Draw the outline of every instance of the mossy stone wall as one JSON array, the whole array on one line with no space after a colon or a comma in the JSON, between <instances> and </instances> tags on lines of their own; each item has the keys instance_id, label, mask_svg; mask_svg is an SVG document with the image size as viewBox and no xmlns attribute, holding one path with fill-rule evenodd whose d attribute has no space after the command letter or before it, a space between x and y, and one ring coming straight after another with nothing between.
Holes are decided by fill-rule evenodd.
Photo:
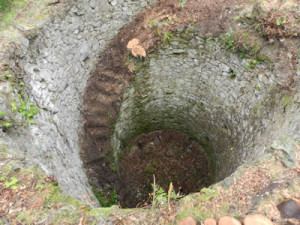
<instances>
[{"instance_id":1,"label":"mossy stone wall","mask_svg":"<svg viewBox=\"0 0 300 225\"><path fill-rule=\"evenodd\" d=\"M112 147L116 157L129 140L141 134L160 129L175 130L188 134L190 138L194 139L204 147L209 158L214 174L215 181L220 180L230 174L246 160L254 159L265 152L255 149L255 144L271 121L274 105L269 105L276 79L264 63L258 65L253 69L248 68L250 58L241 59L235 54L229 52L217 41L200 38L195 35L189 40L176 35L170 44L161 46L157 54L149 55L146 60L128 60L142 65L126 91L112 140Z\"/></svg>"}]
</instances>

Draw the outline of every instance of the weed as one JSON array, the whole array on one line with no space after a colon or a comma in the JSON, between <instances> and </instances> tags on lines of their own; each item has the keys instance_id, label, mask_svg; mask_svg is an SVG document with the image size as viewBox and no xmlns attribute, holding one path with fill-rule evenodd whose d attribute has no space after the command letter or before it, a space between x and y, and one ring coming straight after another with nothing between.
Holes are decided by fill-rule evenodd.
<instances>
[{"instance_id":1,"label":"weed","mask_svg":"<svg viewBox=\"0 0 300 225\"><path fill-rule=\"evenodd\" d=\"M1 124L2 126L7 128L11 127L12 124L8 122L3 122L5 121L1 122Z\"/></svg>"},{"instance_id":2,"label":"weed","mask_svg":"<svg viewBox=\"0 0 300 225\"><path fill-rule=\"evenodd\" d=\"M11 77L12 79L12 77L11 73L7 70L3 72L5 73L4 74L0 76L0 79L4 81L7 80L9 80Z\"/></svg>"},{"instance_id":3,"label":"weed","mask_svg":"<svg viewBox=\"0 0 300 225\"><path fill-rule=\"evenodd\" d=\"M235 45L236 39L235 41L234 33L232 29L230 29L229 32L226 33L225 36L221 36L221 38L224 42L226 46L226 48L231 50L235 50Z\"/></svg>"},{"instance_id":4,"label":"weed","mask_svg":"<svg viewBox=\"0 0 300 225\"><path fill-rule=\"evenodd\" d=\"M8 70L4 72L4 76L3 74L0 79L2 79L9 80L11 87L16 90L19 101L17 103L15 99L14 99L9 103L11 110L12 113L19 113L25 119L26 123L26 124L30 125L34 124L34 122L33 117L39 113L40 109L36 107L34 103L29 101L29 99L25 100L25 96L23 91L25 87L24 83L20 80L11 75L10 70L9 72ZM24 123L15 121L10 116L8 120L6 117L5 121L1 121L1 123L0 128L3 127L7 128L12 126L13 125L24 125ZM0 116L5 116L9 113L5 112L0 112Z\"/></svg>"},{"instance_id":5,"label":"weed","mask_svg":"<svg viewBox=\"0 0 300 225\"><path fill-rule=\"evenodd\" d=\"M21 104L21 105L18 109L18 113L19 111L20 115L25 116L25 119L27 123L31 125L34 124L33 116L37 115L39 113L40 109L35 107L35 105L27 99L26 103L24 100L24 94L22 93L20 94L18 94L19 100Z\"/></svg>"},{"instance_id":6,"label":"weed","mask_svg":"<svg viewBox=\"0 0 300 225\"><path fill-rule=\"evenodd\" d=\"M154 27L158 26L159 22L157 19L155 19L151 21L150 22L148 26L151 30L152 27Z\"/></svg>"},{"instance_id":7,"label":"weed","mask_svg":"<svg viewBox=\"0 0 300 225\"><path fill-rule=\"evenodd\" d=\"M182 0L179 4L180 7L183 8L184 8L184 7L187 2L187 0Z\"/></svg>"},{"instance_id":8,"label":"weed","mask_svg":"<svg viewBox=\"0 0 300 225\"><path fill-rule=\"evenodd\" d=\"M7 24L13 19L18 9L24 6L25 5L27 0L0 0L0 22Z\"/></svg>"},{"instance_id":9,"label":"weed","mask_svg":"<svg viewBox=\"0 0 300 225\"><path fill-rule=\"evenodd\" d=\"M13 112L17 111L17 107L14 102L11 102L10 105L12 112Z\"/></svg>"},{"instance_id":10,"label":"weed","mask_svg":"<svg viewBox=\"0 0 300 225\"><path fill-rule=\"evenodd\" d=\"M157 36L159 36L160 37L162 33L161 29L159 28L157 28Z\"/></svg>"},{"instance_id":11,"label":"weed","mask_svg":"<svg viewBox=\"0 0 300 225\"><path fill-rule=\"evenodd\" d=\"M256 59L250 59L248 65L244 66L245 69L254 69L255 68L257 64L261 64L261 60L258 58Z\"/></svg>"},{"instance_id":12,"label":"weed","mask_svg":"<svg viewBox=\"0 0 300 225\"><path fill-rule=\"evenodd\" d=\"M279 26L284 25L287 21L286 16L281 16L281 17L276 19L276 25Z\"/></svg>"},{"instance_id":13,"label":"weed","mask_svg":"<svg viewBox=\"0 0 300 225\"><path fill-rule=\"evenodd\" d=\"M248 57L250 56L253 58L258 58L257 56L261 48L261 46L256 41L255 37L251 34L244 31L242 31L234 32L231 28L225 35L221 35L220 37L224 44L227 49L238 53L241 59L242 58Z\"/></svg>"},{"instance_id":14,"label":"weed","mask_svg":"<svg viewBox=\"0 0 300 225\"><path fill-rule=\"evenodd\" d=\"M111 171L116 173L118 170L116 165L113 161L112 163L111 161L110 166Z\"/></svg>"},{"instance_id":15,"label":"weed","mask_svg":"<svg viewBox=\"0 0 300 225\"><path fill-rule=\"evenodd\" d=\"M114 130L115 129L115 125L117 125L113 122L111 122L108 126L109 129Z\"/></svg>"},{"instance_id":16,"label":"weed","mask_svg":"<svg viewBox=\"0 0 300 225\"><path fill-rule=\"evenodd\" d=\"M236 71L234 70L230 72L230 78L232 79L236 78Z\"/></svg>"},{"instance_id":17,"label":"weed","mask_svg":"<svg viewBox=\"0 0 300 225\"><path fill-rule=\"evenodd\" d=\"M201 192L200 201L205 202L203 201L207 201L213 199L218 196L219 192L215 190L208 188L205 188L201 189Z\"/></svg>"},{"instance_id":18,"label":"weed","mask_svg":"<svg viewBox=\"0 0 300 225\"><path fill-rule=\"evenodd\" d=\"M11 177L9 182L8 179L4 184L4 185L6 188L10 188L11 187L12 189L16 189L19 181L19 179L15 177Z\"/></svg>"},{"instance_id":19,"label":"weed","mask_svg":"<svg viewBox=\"0 0 300 225\"><path fill-rule=\"evenodd\" d=\"M153 166L149 166L145 168L144 172L148 174L153 174L157 171L156 170Z\"/></svg>"},{"instance_id":20,"label":"weed","mask_svg":"<svg viewBox=\"0 0 300 225\"><path fill-rule=\"evenodd\" d=\"M152 196L152 207L158 206L159 205L163 205L167 204L168 209L169 207L171 199L172 200L174 200L182 197L180 194L175 192L172 182L170 183L168 193L166 193L164 189L157 184L156 185L155 177L153 174L153 180L154 180L153 184L151 184L153 191L151 194Z\"/></svg>"},{"instance_id":21,"label":"weed","mask_svg":"<svg viewBox=\"0 0 300 225\"><path fill-rule=\"evenodd\" d=\"M164 33L163 41L165 44L170 43L170 42L173 37L174 36L170 33L166 32L167 33Z\"/></svg>"},{"instance_id":22,"label":"weed","mask_svg":"<svg viewBox=\"0 0 300 225\"><path fill-rule=\"evenodd\" d=\"M260 89L258 84L256 84L255 87L255 88L258 92Z\"/></svg>"},{"instance_id":23,"label":"weed","mask_svg":"<svg viewBox=\"0 0 300 225\"><path fill-rule=\"evenodd\" d=\"M112 190L111 193L106 194L102 191L94 189L93 188L93 192L95 196L98 200L101 206L104 207L110 207L114 205L117 205L118 201L117 200L118 196L115 189Z\"/></svg>"},{"instance_id":24,"label":"weed","mask_svg":"<svg viewBox=\"0 0 300 225\"><path fill-rule=\"evenodd\" d=\"M113 115L110 115L107 111L105 114L108 121L111 121L113 119Z\"/></svg>"}]
</instances>

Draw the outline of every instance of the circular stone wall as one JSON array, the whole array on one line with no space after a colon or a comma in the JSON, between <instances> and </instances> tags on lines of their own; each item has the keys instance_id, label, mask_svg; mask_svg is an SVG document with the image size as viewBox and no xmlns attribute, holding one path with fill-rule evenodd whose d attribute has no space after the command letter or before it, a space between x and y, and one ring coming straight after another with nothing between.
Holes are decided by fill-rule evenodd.
<instances>
[{"instance_id":1,"label":"circular stone wall","mask_svg":"<svg viewBox=\"0 0 300 225\"><path fill-rule=\"evenodd\" d=\"M218 42L202 39L190 33L186 37L179 35L169 45L162 47L156 55L149 55L145 61L135 59L131 59L132 64L142 64L141 68L137 73L124 94L124 99L120 108L119 118L115 126L115 131L111 142L115 156L127 145L128 141L140 134L162 129L169 130L175 130L186 134L202 146L208 157L214 181L219 181L232 173L239 165L248 160L253 160L265 152L258 150L256 146L266 127L270 124L273 112L274 100L272 94L276 88L276 79L265 64L258 64L253 68L249 69L249 59L241 59L236 55L224 50Z\"/></svg>"},{"instance_id":2,"label":"circular stone wall","mask_svg":"<svg viewBox=\"0 0 300 225\"><path fill-rule=\"evenodd\" d=\"M142 203L140 197L131 197L141 194L145 201L150 191L149 184L153 179L149 174L163 174L159 166L153 168L153 162L146 162L143 155L143 151L150 151L142 147L137 147L136 153L126 153L132 151L132 146L143 145L140 137L150 136L156 131L171 131L186 135L192 141L196 142L204 151L207 173L199 174L193 181L204 180L205 185L196 187L191 192L200 190L203 186L208 186L229 176L235 171L237 167L247 161L256 160L269 149L276 134L270 131L275 124L277 114L281 109L285 91L277 85L280 80L271 68L263 62L253 64L253 58L241 58L236 54L230 52L217 40L203 38L199 37L196 31L185 31L173 35L171 42L160 46L158 51L142 59L132 57L123 46L130 40L130 36L118 37L112 42L111 47L101 58L98 66L87 85L84 100L84 132L82 138L82 156L90 180L96 191L109 189L108 194L116 192L119 196L119 200L129 206L134 206L138 203ZM143 168L147 170L142 184L137 184L138 174ZM167 149L162 149L158 157L163 160L170 160ZM176 191L186 184L182 178L182 183L177 183ZM184 160L178 163L178 167L185 167ZM119 61L118 55L126 55L126 63L121 57ZM172 178L165 176L174 183L176 175ZM134 68L131 74L127 68ZM198 166L191 166L191 172ZM158 184L163 183L162 179L158 180ZM173 144L177 141L175 134ZM129 160L134 160L130 165ZM198 164L202 163L200 158ZM134 170L137 164L138 169ZM178 181L180 176L178 171Z\"/></svg>"}]
</instances>

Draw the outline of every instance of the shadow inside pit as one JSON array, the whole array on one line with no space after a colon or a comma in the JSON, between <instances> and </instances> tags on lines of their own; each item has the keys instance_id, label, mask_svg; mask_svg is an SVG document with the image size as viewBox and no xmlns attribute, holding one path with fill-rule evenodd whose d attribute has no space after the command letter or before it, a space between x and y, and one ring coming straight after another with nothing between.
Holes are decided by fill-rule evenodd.
<instances>
[{"instance_id":1,"label":"shadow inside pit","mask_svg":"<svg viewBox=\"0 0 300 225\"><path fill-rule=\"evenodd\" d=\"M94 168L97 172L98 176L98 183L94 191L102 206L108 206L119 203L123 207L127 208L144 206L151 203L151 196L153 180L153 175L155 176L156 182L161 187L167 192L171 181L177 194L177 191L184 195L194 192L198 192L202 188L211 185L212 181L210 173L209 164L203 149L186 135L182 133L175 131L160 130L145 134L139 136L130 141L120 156L120 161L118 169L114 164L112 157L107 157L100 162L101 168L99 166ZM117 171L119 168L119 176Z\"/></svg>"}]
</instances>

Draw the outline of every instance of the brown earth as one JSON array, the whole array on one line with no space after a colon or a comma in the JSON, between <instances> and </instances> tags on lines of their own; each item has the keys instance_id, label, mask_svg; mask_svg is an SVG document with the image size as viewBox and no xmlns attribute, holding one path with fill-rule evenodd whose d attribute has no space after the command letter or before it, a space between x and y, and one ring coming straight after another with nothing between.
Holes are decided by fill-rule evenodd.
<instances>
[{"instance_id":1,"label":"brown earth","mask_svg":"<svg viewBox=\"0 0 300 225\"><path fill-rule=\"evenodd\" d=\"M179 192L184 195L193 192L200 191L201 188L209 186L212 182L210 175L209 166L208 162L203 150L196 142L191 140L185 135L176 131L157 131L147 134L142 134L131 141L121 156L120 169L121 177L127 190L130 190L129 195L125 199L126 206L134 207L142 204L150 204L152 199L149 199L149 193L153 192L151 184L153 184L153 175L155 176L156 182L161 187L167 192L171 181L176 192Z\"/></svg>"}]
</instances>

